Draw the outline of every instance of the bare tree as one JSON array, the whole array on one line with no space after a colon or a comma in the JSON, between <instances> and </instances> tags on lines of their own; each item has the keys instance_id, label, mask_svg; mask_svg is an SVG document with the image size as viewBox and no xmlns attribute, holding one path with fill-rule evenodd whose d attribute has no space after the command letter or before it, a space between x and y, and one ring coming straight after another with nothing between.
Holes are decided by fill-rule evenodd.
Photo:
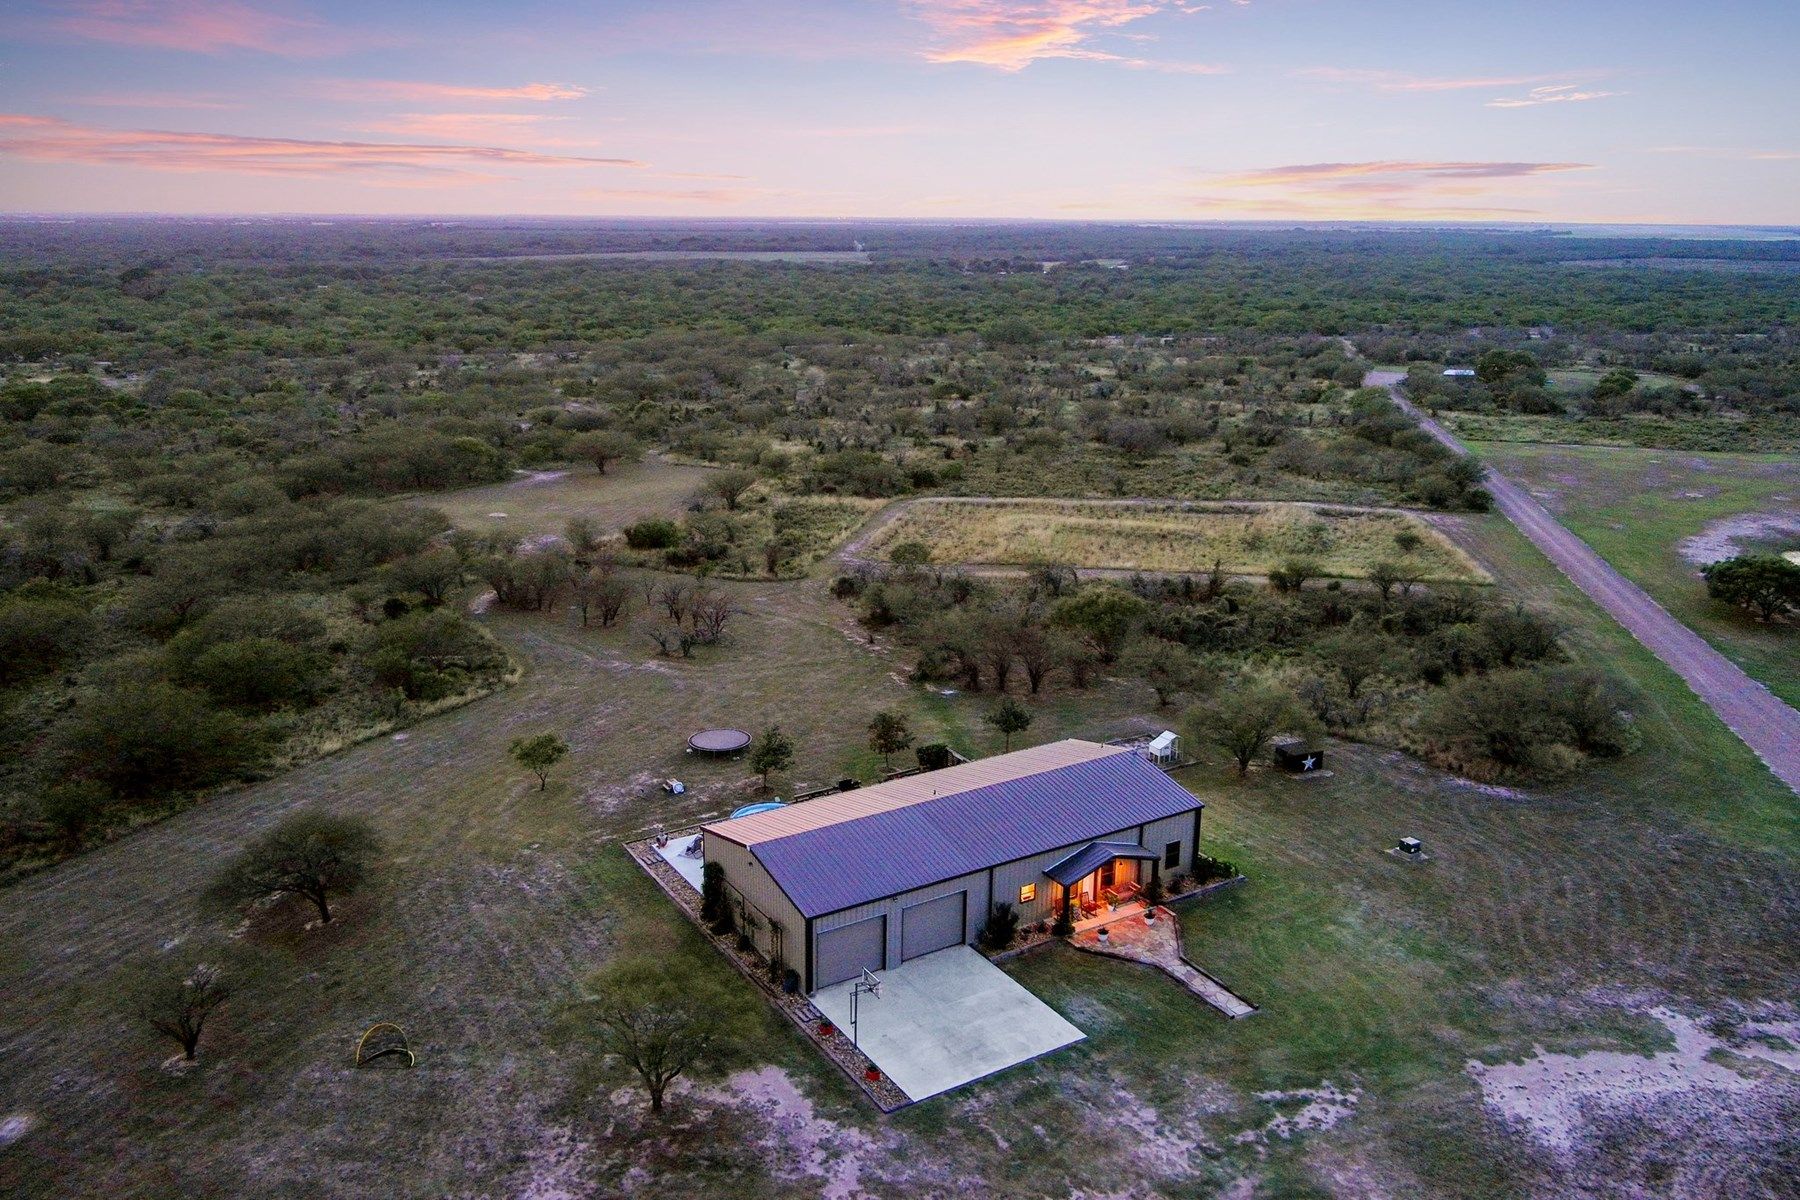
<instances>
[{"instance_id":1,"label":"bare tree","mask_svg":"<svg viewBox=\"0 0 1800 1200\"><path fill-rule=\"evenodd\" d=\"M185 1061L196 1061L198 1046L207 1023L214 1012L239 990L249 973L245 956L221 945L185 945L137 968L128 978L123 989L132 1014L154 1032L179 1044Z\"/></svg>"},{"instance_id":2,"label":"bare tree","mask_svg":"<svg viewBox=\"0 0 1800 1200\"><path fill-rule=\"evenodd\" d=\"M723 637L732 618L743 611L739 608L723 592L709 592L699 594L693 599L690 610L692 627L700 642L709 645L719 642Z\"/></svg>"},{"instance_id":3,"label":"bare tree","mask_svg":"<svg viewBox=\"0 0 1800 1200\"><path fill-rule=\"evenodd\" d=\"M576 585L574 592L574 603L580 613L583 627L589 623L590 615L597 617L602 627L610 627L623 615L629 603L632 588L624 579L596 564Z\"/></svg>"},{"instance_id":4,"label":"bare tree","mask_svg":"<svg viewBox=\"0 0 1800 1200\"><path fill-rule=\"evenodd\" d=\"M1026 675L1030 693L1036 695L1058 660L1057 647L1054 639L1043 626L1035 622L1025 622L1016 631L1013 648Z\"/></svg>"},{"instance_id":5,"label":"bare tree","mask_svg":"<svg viewBox=\"0 0 1800 1200\"><path fill-rule=\"evenodd\" d=\"M654 597L655 603L663 608L669 620L678 625L682 624L687 620L693 604L693 589L683 581L664 581L655 588Z\"/></svg>"}]
</instances>

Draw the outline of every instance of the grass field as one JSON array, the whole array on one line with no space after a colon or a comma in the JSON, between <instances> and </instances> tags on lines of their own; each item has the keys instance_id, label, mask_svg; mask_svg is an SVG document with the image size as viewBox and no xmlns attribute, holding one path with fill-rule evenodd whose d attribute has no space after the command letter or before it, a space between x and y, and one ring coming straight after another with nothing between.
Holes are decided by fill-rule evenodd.
<instances>
[{"instance_id":1,"label":"grass field","mask_svg":"<svg viewBox=\"0 0 1800 1200\"><path fill-rule=\"evenodd\" d=\"M1576 417L1506 413L1466 413L1440 409L1437 416L1464 441L1478 441L1658 448L1682 451L1713 451L1793 454L1800 451L1800 418L1771 414L1746 416L1688 415L1675 419L1647 413L1618 417Z\"/></svg>"},{"instance_id":2,"label":"grass field","mask_svg":"<svg viewBox=\"0 0 1800 1200\"><path fill-rule=\"evenodd\" d=\"M1764 624L1746 612L1708 599L1696 564L1683 557L1680 544L1719 522L1744 514L1775 513L1800 514L1800 463L1790 456L1708 454L1482 443L1473 448L1505 473L1525 484L1573 531L1672 613L1791 705L1800 706L1800 629L1793 624ZM1784 550L1796 547L1792 538L1787 543L1750 543L1749 549Z\"/></svg>"},{"instance_id":3,"label":"grass field","mask_svg":"<svg viewBox=\"0 0 1800 1200\"><path fill-rule=\"evenodd\" d=\"M1266 507L1220 506L1207 508L1152 502L1121 504L1027 500L985 502L952 500L911 504L873 537L870 549L882 557L904 541L924 542L936 562L1018 566L1046 563L1086 568L1182 572L1206 572L1218 561L1229 574L1264 575L1286 558L1309 558L1326 577L1360 578L1380 559L1410 562L1428 582L1486 582L1483 571L1432 526L1404 514L1316 510L1294 504ZM1410 551L1401 550L1395 537L1407 534L1418 540Z\"/></svg>"},{"instance_id":4,"label":"grass field","mask_svg":"<svg viewBox=\"0 0 1800 1200\"><path fill-rule=\"evenodd\" d=\"M423 504L444 512L458 529L515 531L522 538L561 533L570 518L583 515L595 521L603 532L614 532L648 516L678 516L709 474L706 468L671 464L650 456L639 463L613 465L604 476L587 466L524 473L505 483L409 498L409 502Z\"/></svg>"},{"instance_id":5,"label":"grass field","mask_svg":"<svg viewBox=\"0 0 1800 1200\"><path fill-rule=\"evenodd\" d=\"M1793 1002L1800 906L1793 799L1671 674L1593 608L1497 516L1460 527L1502 587L1560 619L1577 656L1628 676L1645 751L1540 792L1479 790L1385 751L1333 746L1333 776L1300 784L1259 772L1240 785L1217 763L1179 776L1207 802L1205 846L1248 870L1250 885L1181 913L1191 954L1264 1011L1232 1024L1155 974L1053 948L1007 968L1090 1034L1077 1047L884 1120L773 1017L752 1016L729 1068L680 1091L665 1122L649 1123L624 1074L595 1055L574 1013L584 975L624 947L661 954L673 973L726 971L616 845L648 829L727 811L753 791L744 764L693 762L680 747L695 726L780 721L800 742L800 767L779 789L875 771L862 729L877 708L904 710L919 733L977 753L999 749L981 718L992 698L939 696L908 685L896 651L857 632L820 582L724 584L747 610L730 644L686 660L657 659L640 629L581 630L561 615L490 615L491 628L529 668L518 686L390 739L367 743L240 791L0 893L0 1122L17 1117L25 1132L0 1151L0 1195L403 1197L660 1193L687 1197L1092 1195L1241 1196L1485 1197L1667 1194L1650 1167L1702 1165L1715 1195L1778 1194L1781 1135L1800 1108L1779 1072L1727 1108L1686 1092L1566 1154L1551 1154L1491 1117L1463 1066L1549 1050L1650 1050L1667 1041L1643 1008L1661 1001L1726 1022ZM200 1071L177 1079L155 1068L166 1052L119 1012L108 991L118 964L220 921L197 909L198 890L235 845L300 807L365 812L389 841L373 885L327 931L303 932L303 913L281 906L258 917L248 934L277 964L269 982L226 1006L209 1029ZM1114 684L1033 700L1032 742L1165 722L1147 691ZM360 1030L384 1018L404 1025L422 1059L411 1072L353 1071L346 1060ZM511 738L559 730L576 747L543 793L505 759ZM1334 1128L1284 1127L1324 1085L1350 1096ZM1424 837L1433 861L1406 867L1381 852L1403 833ZM655 787L673 773L690 784L679 798Z\"/></svg>"}]
</instances>

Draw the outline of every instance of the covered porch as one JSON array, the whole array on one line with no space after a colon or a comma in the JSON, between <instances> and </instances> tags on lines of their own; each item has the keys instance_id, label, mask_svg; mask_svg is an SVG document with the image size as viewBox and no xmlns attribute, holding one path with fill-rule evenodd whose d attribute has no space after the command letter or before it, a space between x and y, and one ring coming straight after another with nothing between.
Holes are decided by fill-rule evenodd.
<instances>
[{"instance_id":1,"label":"covered porch","mask_svg":"<svg viewBox=\"0 0 1800 1200\"><path fill-rule=\"evenodd\" d=\"M1046 868L1045 874L1050 880L1052 911L1059 914L1066 913L1077 931L1093 929L1145 910L1144 889L1159 874L1160 860L1155 852L1133 842L1095 841Z\"/></svg>"}]
</instances>

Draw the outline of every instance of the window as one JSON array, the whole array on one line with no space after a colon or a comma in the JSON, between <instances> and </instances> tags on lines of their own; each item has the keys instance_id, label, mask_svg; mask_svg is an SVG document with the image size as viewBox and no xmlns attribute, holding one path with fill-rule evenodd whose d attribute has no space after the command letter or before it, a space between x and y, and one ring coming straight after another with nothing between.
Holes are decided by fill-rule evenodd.
<instances>
[{"instance_id":1,"label":"window","mask_svg":"<svg viewBox=\"0 0 1800 1200\"><path fill-rule=\"evenodd\" d=\"M1168 868L1174 868L1179 865L1181 854L1181 841L1172 841L1166 844L1163 857L1163 865Z\"/></svg>"},{"instance_id":2,"label":"window","mask_svg":"<svg viewBox=\"0 0 1800 1200\"><path fill-rule=\"evenodd\" d=\"M1036 883L1028 883L1021 886L1019 890L1019 903L1026 904L1035 901L1036 893Z\"/></svg>"}]
</instances>

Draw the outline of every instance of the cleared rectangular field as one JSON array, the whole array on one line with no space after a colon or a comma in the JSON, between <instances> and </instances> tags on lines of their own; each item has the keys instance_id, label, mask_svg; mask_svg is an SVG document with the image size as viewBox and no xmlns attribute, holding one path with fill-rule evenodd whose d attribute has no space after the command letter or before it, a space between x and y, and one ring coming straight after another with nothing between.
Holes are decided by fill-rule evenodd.
<instances>
[{"instance_id":1,"label":"cleared rectangular field","mask_svg":"<svg viewBox=\"0 0 1800 1200\"><path fill-rule=\"evenodd\" d=\"M1338 509L1295 504L1207 505L1143 501L1123 502L1024 500L919 502L908 507L873 539L871 552L884 559L902 542L922 542L930 548L934 562L1023 567L1045 563L1079 568L1185 572L1209 571L1216 561L1229 574L1262 575L1289 558L1305 558L1326 577L1361 578L1380 560L1403 562L1424 581L1486 583L1490 579L1474 561L1429 524L1403 513Z\"/></svg>"}]
</instances>

